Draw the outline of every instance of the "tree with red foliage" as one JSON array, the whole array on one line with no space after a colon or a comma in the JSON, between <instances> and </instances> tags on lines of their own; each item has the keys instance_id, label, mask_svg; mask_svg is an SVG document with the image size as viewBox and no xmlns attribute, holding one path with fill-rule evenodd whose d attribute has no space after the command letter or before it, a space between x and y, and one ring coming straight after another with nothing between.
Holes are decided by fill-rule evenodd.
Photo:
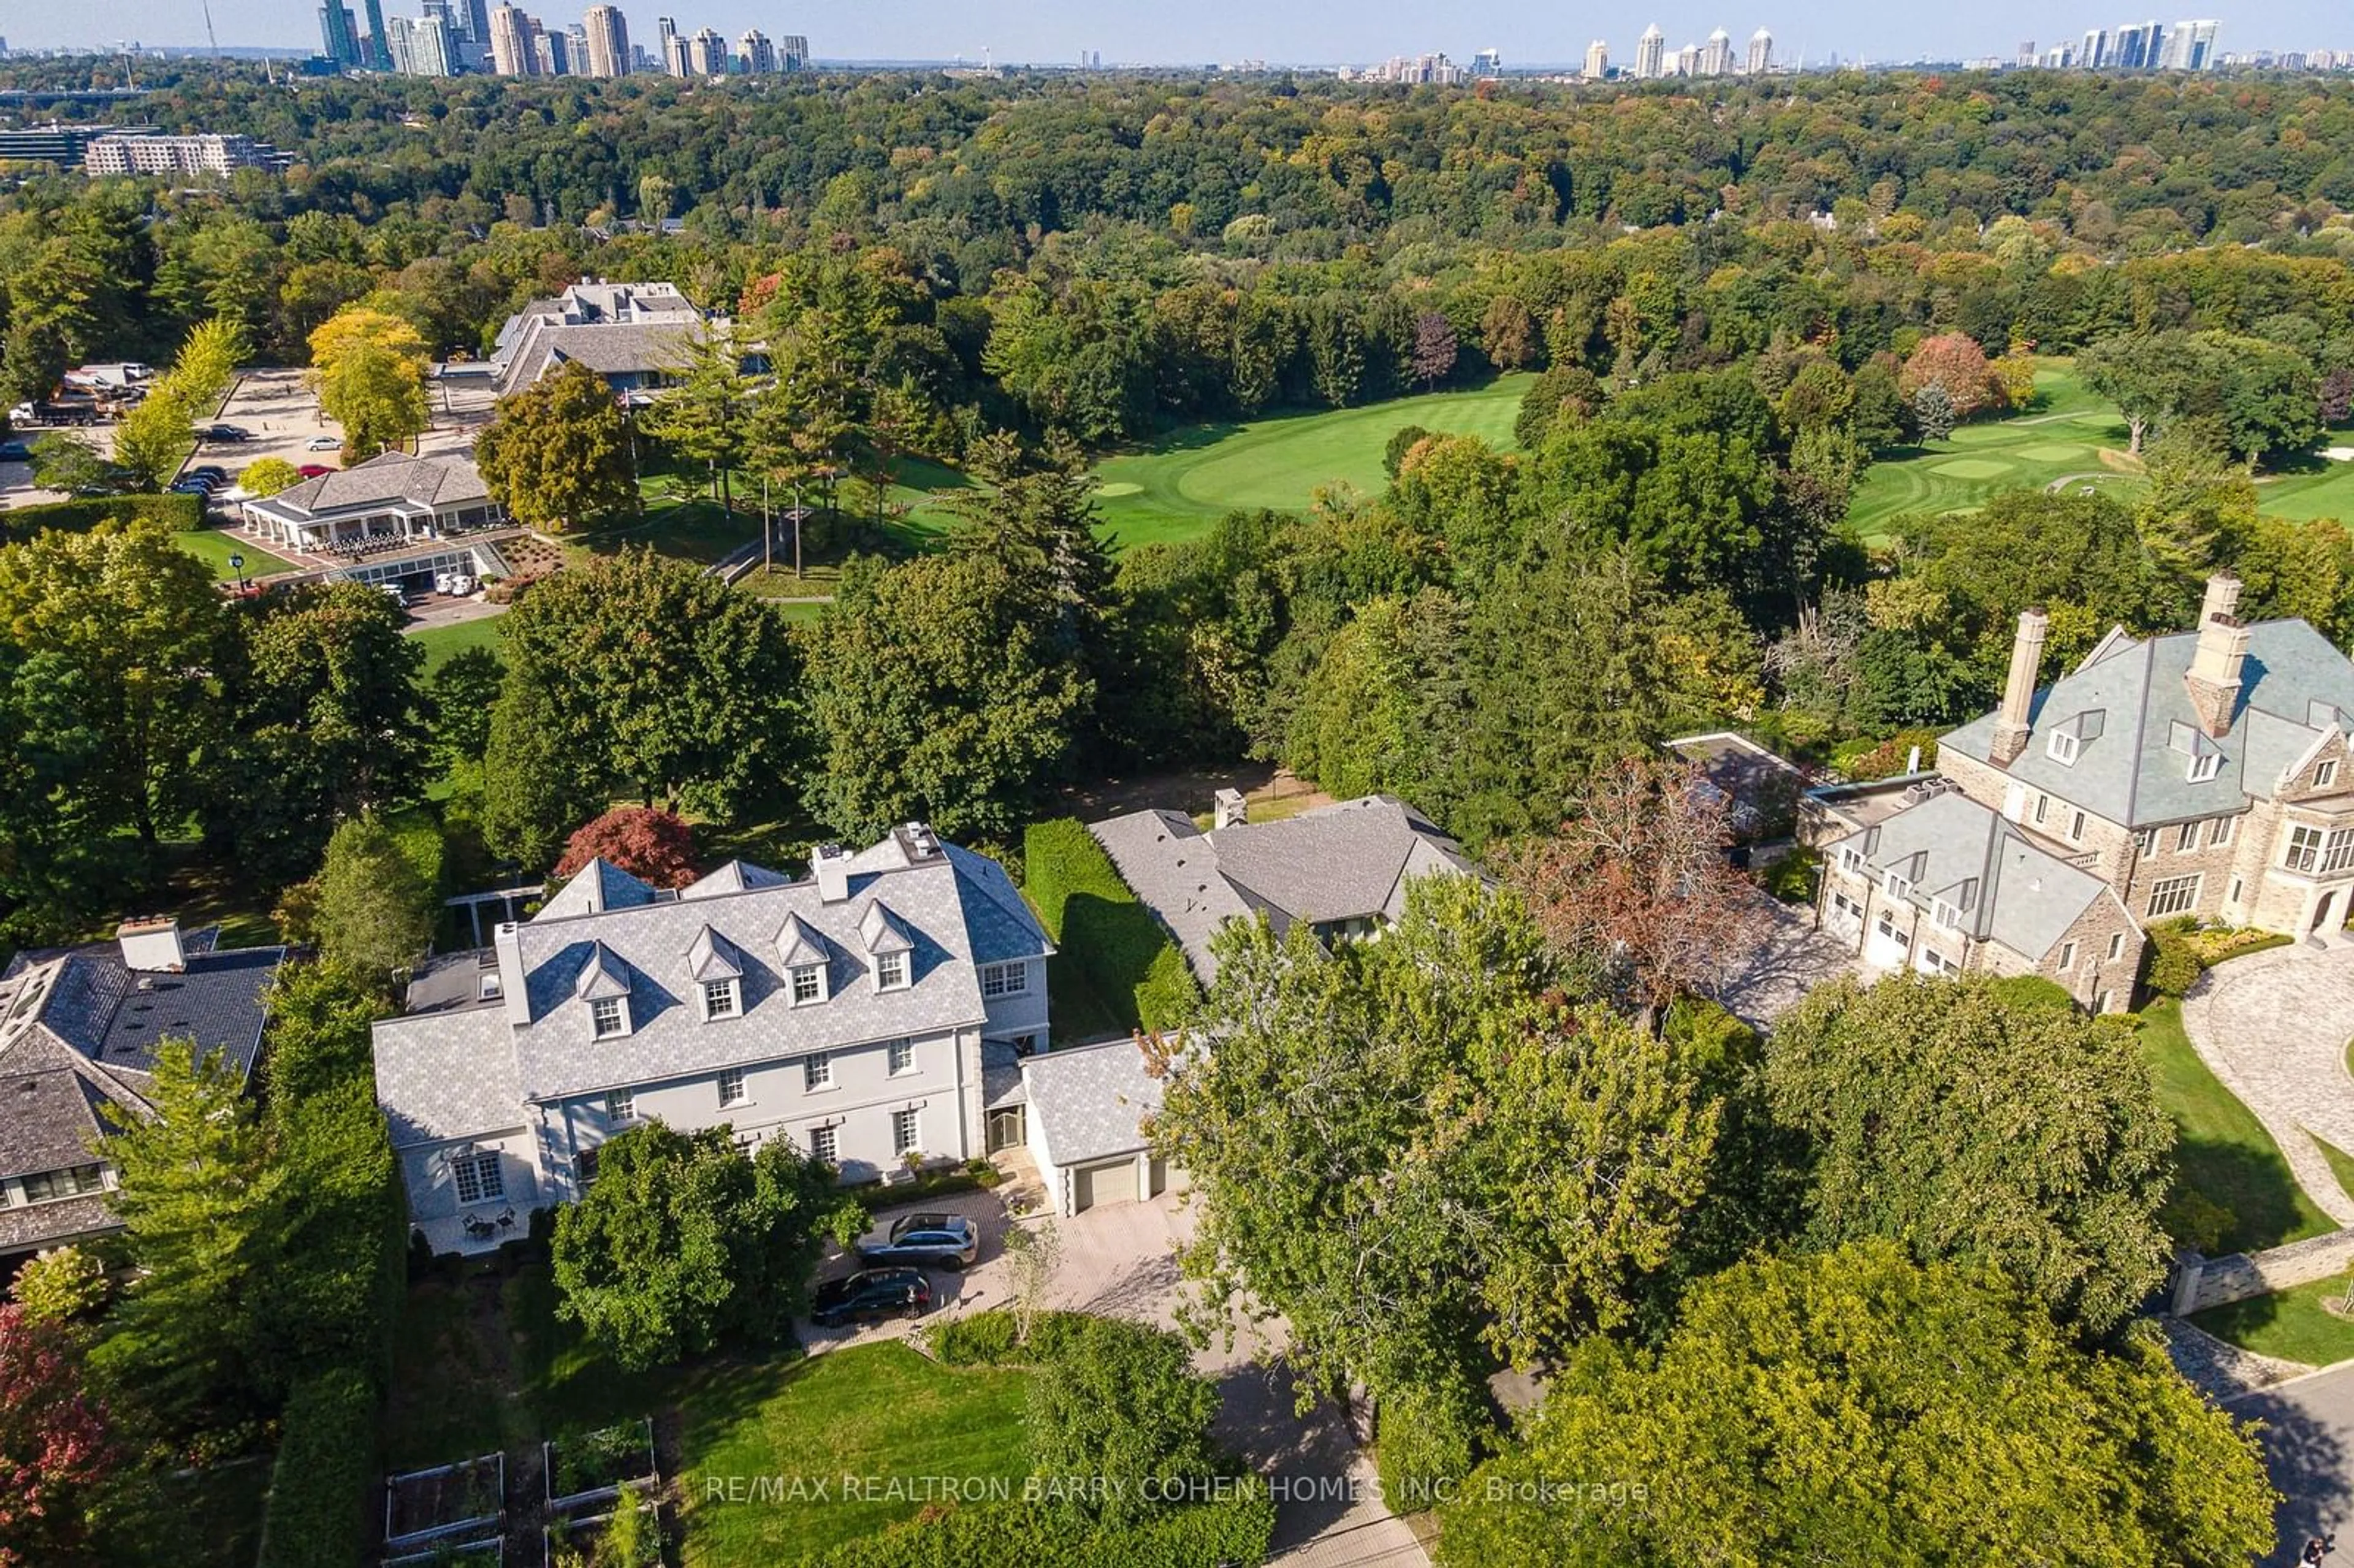
<instances>
[{"instance_id":1,"label":"tree with red foliage","mask_svg":"<svg viewBox=\"0 0 2354 1568\"><path fill-rule=\"evenodd\" d=\"M560 880L575 875L593 858L599 858L657 888L678 888L695 879L690 825L676 813L657 808L621 808L608 811L573 832L554 874Z\"/></svg>"},{"instance_id":2,"label":"tree with red foliage","mask_svg":"<svg viewBox=\"0 0 2354 1568\"><path fill-rule=\"evenodd\" d=\"M74 1330L63 1323L34 1321L14 1302L0 1306L0 1568L74 1562L86 1544L88 1508L93 1491L115 1468L121 1457L108 1436L104 1410L83 1393Z\"/></svg>"},{"instance_id":3,"label":"tree with red foliage","mask_svg":"<svg viewBox=\"0 0 2354 1568\"><path fill-rule=\"evenodd\" d=\"M1936 385L1946 392L1956 418L1967 419L1980 412L2004 406L2006 396L2002 383L1978 343L1966 334L1954 332L1924 338L1900 372L1899 391L1910 400L1925 386Z\"/></svg>"},{"instance_id":4,"label":"tree with red foliage","mask_svg":"<svg viewBox=\"0 0 2354 1568\"><path fill-rule=\"evenodd\" d=\"M1647 1026L1655 1026L1678 997L1712 991L1730 977L1766 938L1768 919L1761 895L1724 857L1732 838L1727 800L1694 766L1638 757L1600 773L1555 836L1522 844L1508 855L1507 869L1554 947L1607 974Z\"/></svg>"}]
</instances>

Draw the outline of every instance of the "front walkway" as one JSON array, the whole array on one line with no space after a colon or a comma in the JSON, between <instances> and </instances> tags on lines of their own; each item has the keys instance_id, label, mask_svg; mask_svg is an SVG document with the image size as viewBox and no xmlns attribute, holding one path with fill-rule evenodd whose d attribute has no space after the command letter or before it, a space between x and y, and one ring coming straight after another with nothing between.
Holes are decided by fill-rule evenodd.
<instances>
[{"instance_id":1,"label":"front walkway","mask_svg":"<svg viewBox=\"0 0 2354 1568\"><path fill-rule=\"evenodd\" d=\"M2320 945L2309 940L2234 959L2208 971L2182 1005L2185 1032L2209 1069L2264 1124L2308 1198L2339 1225L2354 1225L2354 1200L2339 1186L2315 1138L2354 1155L2354 1077L2349 1077L2345 1056L2354 1034L2354 939L2338 933Z\"/></svg>"}]
</instances>

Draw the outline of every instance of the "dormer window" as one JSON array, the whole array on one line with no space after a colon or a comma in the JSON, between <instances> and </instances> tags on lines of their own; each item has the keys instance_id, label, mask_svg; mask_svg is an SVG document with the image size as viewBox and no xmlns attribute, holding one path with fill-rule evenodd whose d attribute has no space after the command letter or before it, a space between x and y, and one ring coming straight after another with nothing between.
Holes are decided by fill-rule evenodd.
<instances>
[{"instance_id":1,"label":"dormer window","mask_svg":"<svg viewBox=\"0 0 2354 1568\"><path fill-rule=\"evenodd\" d=\"M2211 780L2219 776L2223 759L2220 752L2211 752L2190 759L2187 772L2188 780L2195 783Z\"/></svg>"},{"instance_id":2,"label":"dormer window","mask_svg":"<svg viewBox=\"0 0 2354 1568\"><path fill-rule=\"evenodd\" d=\"M706 1022L737 1016L739 1011L738 980L729 978L703 982L702 994L703 1016Z\"/></svg>"},{"instance_id":3,"label":"dormer window","mask_svg":"<svg viewBox=\"0 0 2354 1568\"><path fill-rule=\"evenodd\" d=\"M1931 916L1934 922L1940 927L1948 929L1959 929L1961 923L1961 912L1952 905L1942 899L1936 899L1932 902Z\"/></svg>"},{"instance_id":4,"label":"dormer window","mask_svg":"<svg viewBox=\"0 0 2354 1568\"><path fill-rule=\"evenodd\" d=\"M1864 858L1861 851L1852 846L1843 846L1840 852L1839 860L1840 870L1851 874L1861 874L1865 868Z\"/></svg>"},{"instance_id":5,"label":"dormer window","mask_svg":"<svg viewBox=\"0 0 2354 1568\"><path fill-rule=\"evenodd\" d=\"M1910 880L1892 870L1884 876L1884 886L1889 897L1902 899L1907 895L1912 885Z\"/></svg>"},{"instance_id":6,"label":"dormer window","mask_svg":"<svg viewBox=\"0 0 2354 1568\"><path fill-rule=\"evenodd\" d=\"M2334 786L2338 774L2338 764L2336 759L2319 761L2314 767L2312 778L2312 787L2317 790L2327 789Z\"/></svg>"},{"instance_id":7,"label":"dormer window","mask_svg":"<svg viewBox=\"0 0 2354 1568\"><path fill-rule=\"evenodd\" d=\"M792 1003L796 1006L823 1001L826 995L824 966L816 964L795 966L790 971L790 993Z\"/></svg>"},{"instance_id":8,"label":"dormer window","mask_svg":"<svg viewBox=\"0 0 2354 1568\"><path fill-rule=\"evenodd\" d=\"M2064 731L2053 730L2047 738L2047 754L2053 760L2064 766L2072 766L2076 759L2080 749L2080 742L2074 735Z\"/></svg>"},{"instance_id":9,"label":"dormer window","mask_svg":"<svg viewBox=\"0 0 2354 1568\"><path fill-rule=\"evenodd\" d=\"M606 997L592 1000L589 1004L593 1036L598 1039L624 1036L630 1033L631 1027L626 998Z\"/></svg>"},{"instance_id":10,"label":"dormer window","mask_svg":"<svg viewBox=\"0 0 2354 1568\"><path fill-rule=\"evenodd\" d=\"M888 991L905 988L908 982L907 953L892 951L880 953L875 956L875 971L878 989Z\"/></svg>"}]
</instances>

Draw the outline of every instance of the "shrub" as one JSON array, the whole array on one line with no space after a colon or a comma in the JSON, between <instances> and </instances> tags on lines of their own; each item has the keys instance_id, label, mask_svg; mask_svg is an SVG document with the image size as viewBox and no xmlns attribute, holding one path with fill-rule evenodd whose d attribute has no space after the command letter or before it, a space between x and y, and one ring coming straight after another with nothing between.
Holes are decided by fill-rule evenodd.
<instances>
[{"instance_id":1,"label":"shrub","mask_svg":"<svg viewBox=\"0 0 2354 1568\"><path fill-rule=\"evenodd\" d=\"M106 1300L110 1288L103 1263L92 1253L82 1247L68 1245L43 1254L23 1264L10 1291L30 1322L69 1320L90 1315Z\"/></svg>"},{"instance_id":2,"label":"shrub","mask_svg":"<svg viewBox=\"0 0 2354 1568\"><path fill-rule=\"evenodd\" d=\"M2237 1223L2234 1213L2179 1181L2158 1213L2158 1223L2173 1242L2210 1255L2216 1254Z\"/></svg>"},{"instance_id":3,"label":"shrub","mask_svg":"<svg viewBox=\"0 0 2354 1568\"><path fill-rule=\"evenodd\" d=\"M1477 1459L1478 1433L1486 1423L1476 1399L1461 1389L1416 1387L1392 1394L1381 1403L1375 1458L1383 1496L1399 1514L1426 1510L1470 1475Z\"/></svg>"},{"instance_id":4,"label":"shrub","mask_svg":"<svg viewBox=\"0 0 2354 1568\"><path fill-rule=\"evenodd\" d=\"M359 1561L370 1538L366 1506L375 1480L376 1398L367 1380L357 1371L336 1368L298 1386L285 1406L280 1446L265 1502L259 1568L306 1568Z\"/></svg>"},{"instance_id":5,"label":"shrub","mask_svg":"<svg viewBox=\"0 0 2354 1568\"><path fill-rule=\"evenodd\" d=\"M1814 898L1821 863L1819 852L1801 847L1779 857L1760 872L1761 885L1770 896L1782 903L1798 905L1810 904Z\"/></svg>"},{"instance_id":6,"label":"shrub","mask_svg":"<svg viewBox=\"0 0 2354 1568\"><path fill-rule=\"evenodd\" d=\"M134 495L79 497L64 501L11 508L0 516L0 539L21 541L44 529L83 531L109 519L128 523L158 518L175 532L193 531L204 525L203 498L190 494L138 494Z\"/></svg>"},{"instance_id":7,"label":"shrub","mask_svg":"<svg viewBox=\"0 0 2354 1568\"><path fill-rule=\"evenodd\" d=\"M1176 945L1119 877L1108 857L1084 827L1075 820L1064 819L1031 826L1024 842L1025 890L1065 962L1076 968L1123 1026L1157 1030L1181 1024L1200 994Z\"/></svg>"},{"instance_id":8,"label":"shrub","mask_svg":"<svg viewBox=\"0 0 2354 1568\"><path fill-rule=\"evenodd\" d=\"M1432 432L1418 425L1408 425L1397 429L1390 438L1384 450L1384 467L1385 474L1394 481L1398 477L1405 457L1416 444L1431 437Z\"/></svg>"},{"instance_id":9,"label":"shrub","mask_svg":"<svg viewBox=\"0 0 2354 1568\"><path fill-rule=\"evenodd\" d=\"M2147 951L2144 982L2148 990L2160 995L2179 998L2195 985L2205 966L2192 939L2192 927L2184 922L2168 922L2149 928L2150 944Z\"/></svg>"},{"instance_id":10,"label":"shrub","mask_svg":"<svg viewBox=\"0 0 2354 1568\"><path fill-rule=\"evenodd\" d=\"M1032 1365L1063 1353L1076 1340L1091 1319L1081 1313L1049 1311L1037 1314L1027 1344L1018 1342L1018 1326L1011 1310L994 1309L935 1322L926 1332L932 1357L947 1365Z\"/></svg>"}]
</instances>

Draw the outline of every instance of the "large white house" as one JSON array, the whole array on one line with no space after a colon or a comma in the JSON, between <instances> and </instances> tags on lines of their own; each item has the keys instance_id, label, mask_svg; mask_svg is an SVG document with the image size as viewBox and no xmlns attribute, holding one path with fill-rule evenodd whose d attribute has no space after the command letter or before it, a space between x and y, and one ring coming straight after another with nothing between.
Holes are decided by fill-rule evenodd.
<instances>
[{"instance_id":1,"label":"large white house","mask_svg":"<svg viewBox=\"0 0 2354 1568\"><path fill-rule=\"evenodd\" d=\"M648 1118L688 1130L726 1124L746 1147L779 1137L835 1165L847 1181L872 1179L907 1164L977 1158L988 1148L983 1054L1020 1060L1046 1044L1048 938L1000 866L911 822L859 853L821 848L806 881L736 862L676 892L662 892L601 862L592 862L529 920L500 926L493 948L438 960L412 983L405 1013L375 1025L376 1081L417 1224L439 1251L488 1247L519 1230L532 1210L574 1199L593 1178L597 1149L610 1136Z\"/></svg>"}]
</instances>

